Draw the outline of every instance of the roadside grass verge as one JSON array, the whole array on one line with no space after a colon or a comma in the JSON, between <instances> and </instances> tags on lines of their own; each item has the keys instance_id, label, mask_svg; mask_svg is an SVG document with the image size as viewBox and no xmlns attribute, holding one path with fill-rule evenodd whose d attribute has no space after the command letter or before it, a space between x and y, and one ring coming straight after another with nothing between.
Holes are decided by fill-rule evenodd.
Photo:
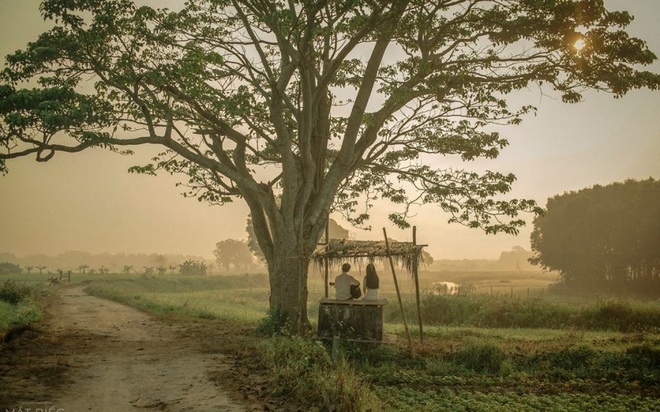
<instances>
[{"instance_id":1,"label":"roadside grass verge","mask_svg":"<svg viewBox=\"0 0 660 412\"><path fill-rule=\"evenodd\" d=\"M215 277L205 276L196 277L190 276L166 276L155 278L136 277L125 279L109 279L91 282L87 289L89 293L123 303L151 313L160 314L176 314L205 319L224 319L252 323L256 323L266 314L268 307L268 293L264 286L267 281L264 275L252 275L248 276L219 276Z\"/></svg>"},{"instance_id":2,"label":"roadside grass verge","mask_svg":"<svg viewBox=\"0 0 660 412\"><path fill-rule=\"evenodd\" d=\"M44 297L48 294L45 290L33 287L19 285L10 280L7 280L0 285L0 338L4 338L11 329L26 326L37 322L43 317L45 304Z\"/></svg>"}]
</instances>

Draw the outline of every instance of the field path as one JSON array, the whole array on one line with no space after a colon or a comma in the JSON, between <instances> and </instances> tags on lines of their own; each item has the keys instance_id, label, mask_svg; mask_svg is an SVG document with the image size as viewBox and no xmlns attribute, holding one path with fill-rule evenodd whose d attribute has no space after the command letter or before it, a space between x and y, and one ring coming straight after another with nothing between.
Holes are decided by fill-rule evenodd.
<instances>
[{"instance_id":1,"label":"field path","mask_svg":"<svg viewBox=\"0 0 660 412\"><path fill-rule=\"evenodd\" d=\"M51 306L44 331L39 335L39 346L18 358L24 358L25 365L13 365L25 370L34 369L34 376L23 376L23 382L17 382L9 375L0 380L0 385L11 391L7 396L14 404L0 406L12 410L31 408L67 412L91 411L104 412L152 410L161 411L247 411L248 407L231 398L228 393L214 383L212 377L222 375L229 367L220 353L207 353L191 338L186 337L184 327L157 320L142 312L118 303L88 295L82 286L59 288L61 298ZM52 369L44 373L43 368Z\"/></svg>"}]
</instances>

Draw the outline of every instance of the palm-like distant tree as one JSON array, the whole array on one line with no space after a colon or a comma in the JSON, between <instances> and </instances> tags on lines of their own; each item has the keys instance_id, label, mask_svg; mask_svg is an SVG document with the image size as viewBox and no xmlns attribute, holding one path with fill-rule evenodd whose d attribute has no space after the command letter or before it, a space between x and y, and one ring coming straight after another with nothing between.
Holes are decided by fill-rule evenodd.
<instances>
[{"instance_id":1,"label":"palm-like distant tree","mask_svg":"<svg viewBox=\"0 0 660 412\"><path fill-rule=\"evenodd\" d=\"M81 274L85 275L86 273L86 269L90 268L89 267L88 265L84 264L82 265L81 265L77 268Z\"/></svg>"},{"instance_id":2,"label":"palm-like distant tree","mask_svg":"<svg viewBox=\"0 0 660 412\"><path fill-rule=\"evenodd\" d=\"M178 268L179 267L175 265L171 265L168 267L171 273L171 274L175 274L175 272Z\"/></svg>"},{"instance_id":3,"label":"palm-like distant tree","mask_svg":"<svg viewBox=\"0 0 660 412\"><path fill-rule=\"evenodd\" d=\"M41 265L43 266L36 266L36 270L37 269L39 270L39 274L41 275L43 270L44 270L48 267Z\"/></svg>"},{"instance_id":4,"label":"palm-like distant tree","mask_svg":"<svg viewBox=\"0 0 660 412\"><path fill-rule=\"evenodd\" d=\"M163 266L159 266L157 269L158 274L160 275L164 275L167 269L167 268Z\"/></svg>"},{"instance_id":5,"label":"palm-like distant tree","mask_svg":"<svg viewBox=\"0 0 660 412\"><path fill-rule=\"evenodd\" d=\"M101 274L105 274L109 273L109 269L102 265L101 267L100 265L99 272Z\"/></svg>"},{"instance_id":6,"label":"palm-like distant tree","mask_svg":"<svg viewBox=\"0 0 660 412\"><path fill-rule=\"evenodd\" d=\"M125 265L124 267L123 265L123 273L127 275L130 274L130 271L133 270L133 266L129 265Z\"/></svg>"},{"instance_id":7,"label":"palm-like distant tree","mask_svg":"<svg viewBox=\"0 0 660 412\"><path fill-rule=\"evenodd\" d=\"M26 266L25 268L29 276L30 273L31 275L31 270L34 269L34 266Z\"/></svg>"},{"instance_id":8,"label":"palm-like distant tree","mask_svg":"<svg viewBox=\"0 0 660 412\"><path fill-rule=\"evenodd\" d=\"M153 273L154 268L153 267L149 267L145 266L143 267L145 271L144 274L147 275L152 275Z\"/></svg>"}]
</instances>

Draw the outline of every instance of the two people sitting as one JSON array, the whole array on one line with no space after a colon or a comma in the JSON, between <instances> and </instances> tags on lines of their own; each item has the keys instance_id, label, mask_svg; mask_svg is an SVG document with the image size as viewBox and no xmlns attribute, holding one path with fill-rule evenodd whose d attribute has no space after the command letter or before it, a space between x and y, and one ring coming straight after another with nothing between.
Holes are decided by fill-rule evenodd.
<instances>
[{"instance_id":1,"label":"two people sitting","mask_svg":"<svg viewBox=\"0 0 660 412\"><path fill-rule=\"evenodd\" d=\"M334 284L336 291L336 300L349 300L355 298L351 291L351 287L359 289L361 283L348 273L352 266L348 263L344 263L342 266L342 273L336 277ZM363 289L364 295L363 300L379 300L379 279L374 265L371 263L366 266L366 275L363 280Z\"/></svg>"}]
</instances>

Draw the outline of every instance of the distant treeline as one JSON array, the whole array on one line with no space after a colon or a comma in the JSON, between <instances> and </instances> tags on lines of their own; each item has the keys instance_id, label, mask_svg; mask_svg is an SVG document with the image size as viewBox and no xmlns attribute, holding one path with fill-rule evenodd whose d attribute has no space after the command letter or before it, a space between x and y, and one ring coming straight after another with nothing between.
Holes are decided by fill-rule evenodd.
<instances>
[{"instance_id":1,"label":"distant treeline","mask_svg":"<svg viewBox=\"0 0 660 412\"><path fill-rule=\"evenodd\" d=\"M505 251L501 253L498 260L478 259L448 260L435 260L429 265L422 265L422 270L437 271L512 271L518 270L523 271L541 271L540 267L533 265L527 260L533 256L532 252L528 251L521 247L517 246L510 251Z\"/></svg>"},{"instance_id":2,"label":"distant treeline","mask_svg":"<svg viewBox=\"0 0 660 412\"><path fill-rule=\"evenodd\" d=\"M69 251L53 256L42 254L36 254L19 257L11 253L0 252L0 262L7 262L19 265L23 269L33 267L32 272L39 272L38 267L45 267L42 273L56 273L60 270L65 272L69 271L78 272L81 266L85 266L88 274L92 268L98 271L102 268L106 269L109 273L121 273L125 271L125 267L130 266L133 273L144 273L148 267L155 271L159 267L167 268L168 272L173 271L178 271L179 265L187 261L193 261L204 262L208 265L214 262L199 256L174 254L137 254L123 253L113 254L105 253L99 254L77 251ZM218 271L211 267L211 272Z\"/></svg>"},{"instance_id":3,"label":"distant treeline","mask_svg":"<svg viewBox=\"0 0 660 412\"><path fill-rule=\"evenodd\" d=\"M87 274L93 269L113 273L123 273L126 267L130 265L132 273L143 273L150 267L155 273L159 267L166 268L168 273L177 272L181 264L187 261L204 262L207 266L207 274L224 272L225 268L219 266L218 262L198 256L175 254L139 254L125 253L111 254L107 253L95 254L79 251L68 251L54 256L43 254L35 254L23 256L17 256L12 253L0 252L0 262L7 262L18 265L23 269L31 267L33 272L38 272L41 266L44 273L56 273L60 270L65 272L69 271L76 272L80 271L81 266L86 266L85 270ZM531 265L528 260L533 254L521 247L515 247L510 251L502 252L498 260L476 259L450 260L436 260L430 259L431 263L422 264L421 270L438 271L507 271L518 270L525 271L540 270L539 267ZM259 271L263 272L264 268L258 267Z\"/></svg>"}]
</instances>

